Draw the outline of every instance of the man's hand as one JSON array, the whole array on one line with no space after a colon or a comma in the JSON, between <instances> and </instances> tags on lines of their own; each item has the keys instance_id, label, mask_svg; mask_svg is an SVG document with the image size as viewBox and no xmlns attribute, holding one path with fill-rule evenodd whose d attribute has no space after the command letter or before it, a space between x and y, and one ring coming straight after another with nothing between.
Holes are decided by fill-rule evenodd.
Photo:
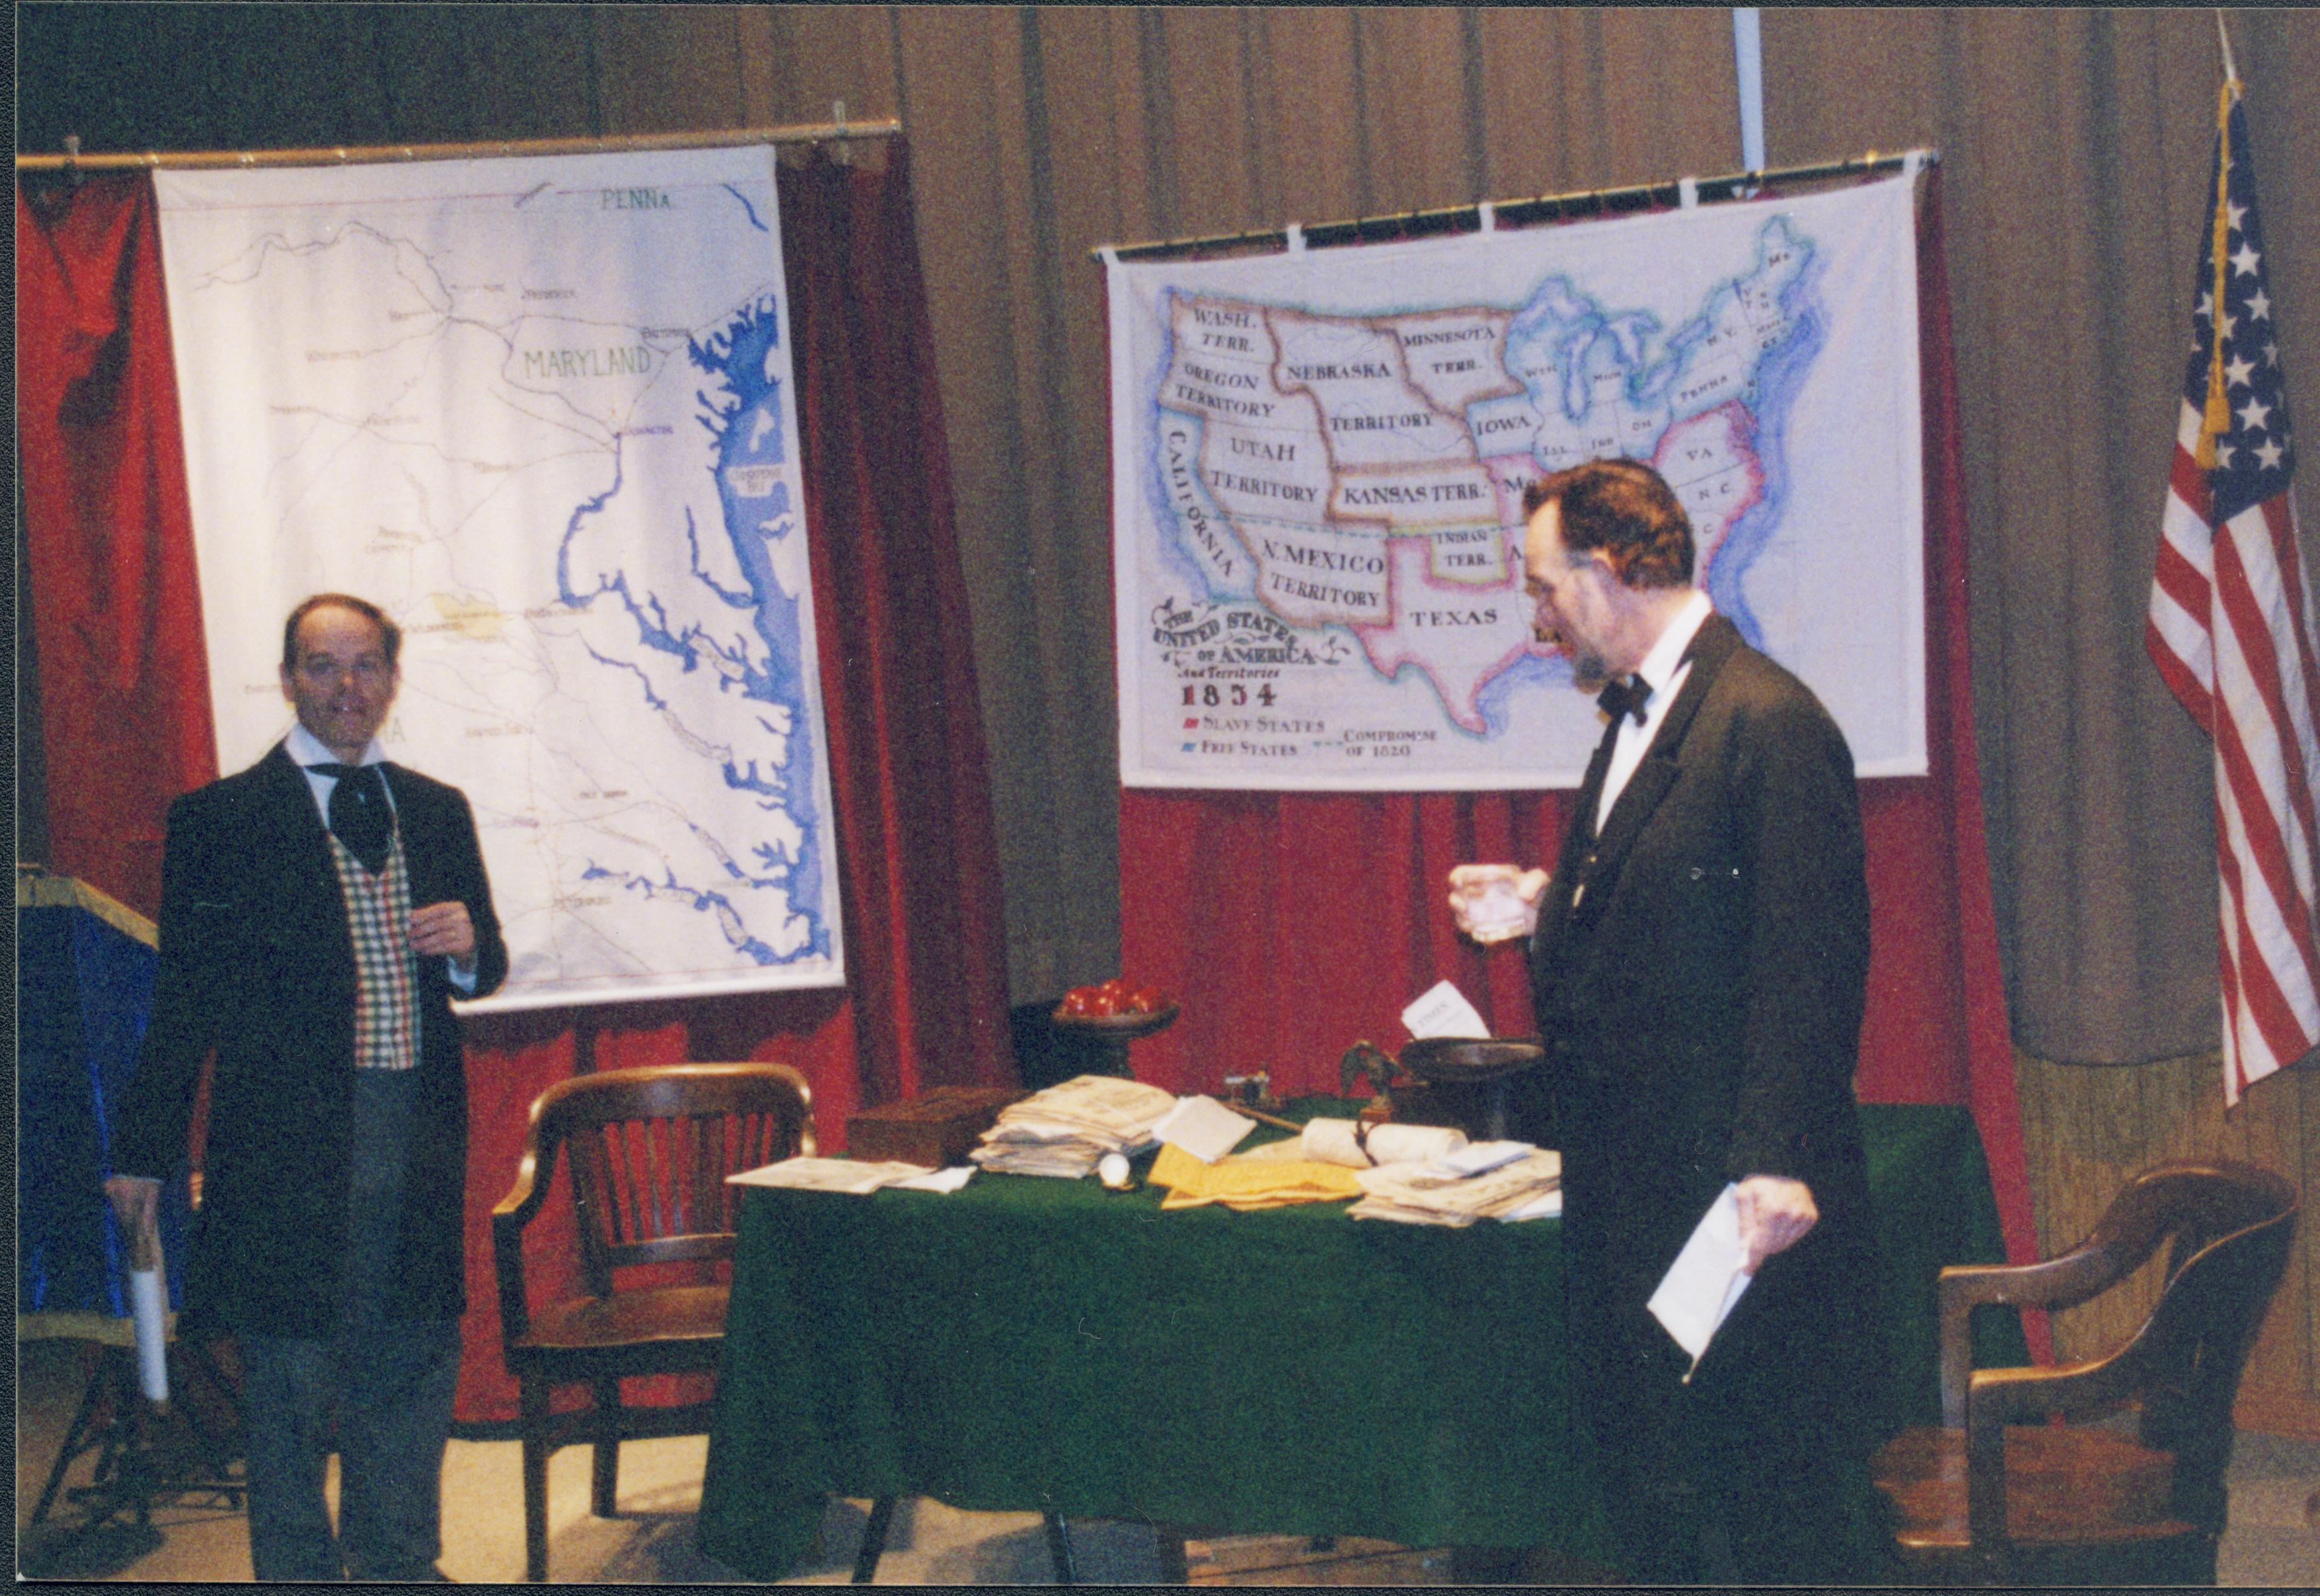
<instances>
[{"instance_id":1,"label":"man's hand","mask_svg":"<svg viewBox=\"0 0 2320 1596\"><path fill-rule=\"evenodd\" d=\"M411 945L414 952L423 955L447 955L462 973L476 967L476 937L466 904L452 899L413 909L410 924Z\"/></svg>"},{"instance_id":2,"label":"man's hand","mask_svg":"<svg viewBox=\"0 0 2320 1596\"><path fill-rule=\"evenodd\" d=\"M1818 1213L1808 1186L1801 1181L1769 1175L1754 1175L1736 1184L1736 1195L1740 1240L1746 1253L1745 1271L1754 1274L1767 1258L1790 1248L1809 1231L1817 1222Z\"/></svg>"},{"instance_id":3,"label":"man's hand","mask_svg":"<svg viewBox=\"0 0 2320 1596\"><path fill-rule=\"evenodd\" d=\"M1471 864L1455 867L1449 872L1449 904L1458 930L1478 942L1488 944L1530 936L1536 925L1539 901L1550 879L1547 871L1536 869L1523 870L1511 864Z\"/></svg>"},{"instance_id":4,"label":"man's hand","mask_svg":"<svg viewBox=\"0 0 2320 1596\"><path fill-rule=\"evenodd\" d=\"M161 1182L150 1177L116 1175L107 1178L103 1186L124 1237L133 1246L140 1237L153 1232L158 1223L158 1203Z\"/></svg>"}]
</instances>

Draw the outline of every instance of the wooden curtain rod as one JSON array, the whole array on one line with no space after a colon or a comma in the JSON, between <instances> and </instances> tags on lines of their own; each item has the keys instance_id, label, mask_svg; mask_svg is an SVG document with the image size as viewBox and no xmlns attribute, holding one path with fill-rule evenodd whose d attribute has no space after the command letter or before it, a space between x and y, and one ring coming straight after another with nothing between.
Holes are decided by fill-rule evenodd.
<instances>
[{"instance_id":1,"label":"wooden curtain rod","mask_svg":"<svg viewBox=\"0 0 2320 1596\"><path fill-rule=\"evenodd\" d=\"M1926 166L1938 165L1938 150L1924 149L1891 156L1872 151L1851 159L1786 167L1743 171L1714 177L1573 192L1563 194L1491 203L1494 218L1517 225L1558 218L1578 210L1600 214L1679 203L1687 182L1692 183L1699 201L1725 200L1764 185L1868 175L1901 169L1914 158ZM1358 242L1369 237L1437 233L1480 226L1482 206L1467 204L1316 224L1300 230L1308 247ZM1149 260L1200 251L1259 245L1287 247L1291 234L1285 228L1091 248L1089 254L1096 259Z\"/></svg>"},{"instance_id":2,"label":"wooden curtain rod","mask_svg":"<svg viewBox=\"0 0 2320 1596\"><path fill-rule=\"evenodd\" d=\"M678 149L758 143L777 145L900 136L900 120L847 122L842 113L829 123L578 138L492 140L445 144L365 146L250 151L169 151L80 153L77 137L68 138L65 154L17 154L17 171L77 171L295 167Z\"/></svg>"}]
</instances>

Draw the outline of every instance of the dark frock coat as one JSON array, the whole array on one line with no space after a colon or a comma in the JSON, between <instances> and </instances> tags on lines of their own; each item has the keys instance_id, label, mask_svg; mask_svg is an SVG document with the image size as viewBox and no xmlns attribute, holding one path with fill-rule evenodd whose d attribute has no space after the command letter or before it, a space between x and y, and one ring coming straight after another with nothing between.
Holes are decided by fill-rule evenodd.
<instances>
[{"instance_id":1,"label":"dark frock coat","mask_svg":"<svg viewBox=\"0 0 2320 1596\"><path fill-rule=\"evenodd\" d=\"M191 1109L204 1057L215 1049L201 1209L195 1231L186 1294L188 1321L290 1336L328 1336L340 1317L349 1215L356 973L349 915L322 818L306 778L279 744L254 766L179 798L169 809L152 1017L112 1141L114 1173L166 1177L185 1162ZM391 1311L396 1317L449 1319L464 1312L463 1203L466 1182L467 1099L463 1051L444 958L417 960L420 1054ZM458 899L467 906L476 940L477 996L491 993L506 976L507 960L468 804L459 790L390 762L383 766L404 850L412 906Z\"/></svg>"},{"instance_id":2,"label":"dark frock coat","mask_svg":"<svg viewBox=\"0 0 2320 1596\"><path fill-rule=\"evenodd\" d=\"M1711 614L1686 652L1692 669L1598 839L1590 824L1610 753L1607 736L1584 780L1532 946L1533 988L1548 1056L1553 1139L1563 1150L1577 1397L1608 1446L1667 1449L1678 1405L1754 1433L1708 1438L1745 1466L1865 1412L1880 1357L1866 1170L1852 1086L1864 1005L1870 934L1863 840L1851 758L1839 729L1809 690ZM1810 1186L1821 1219L1796 1246L1767 1261L1684 1391L1672 1388L1686 1361L1643 1305L1724 1184L1755 1174L1791 1177ZM1858 1453L1864 1437L1832 1433L1805 1444Z\"/></svg>"}]
</instances>

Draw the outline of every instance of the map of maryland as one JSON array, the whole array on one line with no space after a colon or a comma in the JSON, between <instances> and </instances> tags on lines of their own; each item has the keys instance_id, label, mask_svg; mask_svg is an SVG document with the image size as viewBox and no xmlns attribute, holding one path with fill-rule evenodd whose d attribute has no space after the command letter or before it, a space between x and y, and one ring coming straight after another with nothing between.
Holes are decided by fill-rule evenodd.
<instances>
[{"instance_id":1,"label":"map of maryland","mask_svg":"<svg viewBox=\"0 0 2320 1596\"><path fill-rule=\"evenodd\" d=\"M1746 562L1781 511L1778 448L1789 399L1823 341L1808 271L1812 248L1777 216L1760 231L1754 267L1713 287L1697 311L1663 339L1653 313L1608 310L1561 276L1548 277L1518 306L1467 305L1381 316L1336 315L1229 297L1173 293L1164 302L1170 347L1155 396L1155 469L1175 541L1216 598L1252 600L1294 628L1346 627L1382 677L1422 676L1457 726L1480 736L1493 732L1486 690L1516 664L1549 651L1534 640L1521 570L1523 489L1545 473L1607 455L1646 459L1671 482L1695 525L1700 583L1722 556Z\"/></svg>"}]
</instances>

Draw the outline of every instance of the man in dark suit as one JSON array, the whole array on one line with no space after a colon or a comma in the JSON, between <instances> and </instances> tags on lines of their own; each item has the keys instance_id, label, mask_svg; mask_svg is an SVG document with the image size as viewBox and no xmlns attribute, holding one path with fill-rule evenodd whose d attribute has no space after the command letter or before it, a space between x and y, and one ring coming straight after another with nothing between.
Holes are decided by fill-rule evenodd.
<instances>
[{"instance_id":1,"label":"man in dark suit","mask_svg":"<svg viewBox=\"0 0 2320 1596\"><path fill-rule=\"evenodd\" d=\"M399 684L399 628L367 600L328 593L302 603L285 624L280 682L298 723L257 765L178 798L169 809L153 1014L114 1137L108 1193L126 1228L150 1224L159 1184L184 1164L194 1095L204 1057L214 1052L203 1197L186 1285L186 1319L233 1330L242 1357L252 1565L258 1579L437 1579L440 1471L459 1362L467 1108L462 1049L450 997L489 994L508 968L468 805L459 791L385 761L376 740ZM322 1494L333 1409L341 1470L340 1525L334 1535Z\"/></svg>"},{"instance_id":2,"label":"man in dark suit","mask_svg":"<svg viewBox=\"0 0 2320 1596\"><path fill-rule=\"evenodd\" d=\"M1840 731L1809 690L1742 639L1692 584L1693 537L1680 502L1654 471L1633 461L1598 461L1545 477L1526 491L1526 573L1543 638L1560 642L1610 718L1579 793L1554 876L1506 865L1460 866L1450 878L1461 929L1487 933L1478 899L1518 900L1513 931L1530 930L1536 1014L1548 1049L1553 1138L1563 1150L1574 1400L1590 1422L1624 1573L1645 1582L1839 1582L1869 1574L1875 1520L1864 1467L1880 1351L1866 1175L1852 1085L1865 996L1869 928L1863 844L1851 759ZM1742 1239L1754 1279L1697 1367L1645 1306L1690 1233L1728 1182L1735 1186Z\"/></svg>"}]
</instances>

